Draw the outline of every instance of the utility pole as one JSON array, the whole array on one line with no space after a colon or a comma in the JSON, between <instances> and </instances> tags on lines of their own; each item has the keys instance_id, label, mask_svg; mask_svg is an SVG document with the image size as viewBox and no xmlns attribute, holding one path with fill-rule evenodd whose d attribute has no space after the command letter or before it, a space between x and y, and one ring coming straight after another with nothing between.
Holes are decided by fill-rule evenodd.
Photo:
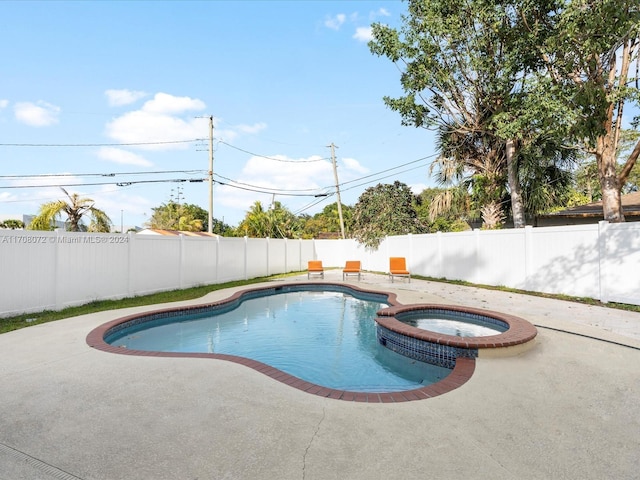
<instances>
[{"instance_id":1,"label":"utility pole","mask_svg":"<svg viewBox=\"0 0 640 480\"><path fill-rule=\"evenodd\" d=\"M344 223L343 218L341 204L338 175L337 171L337 167L335 155L335 148L339 148L332 143L328 146L331 150L331 156L336 188L337 198L337 204L340 224L341 234L342 239L345 239Z\"/></svg>"},{"instance_id":2,"label":"utility pole","mask_svg":"<svg viewBox=\"0 0 640 480\"><path fill-rule=\"evenodd\" d=\"M213 128L213 116L209 116L209 169L208 173L209 189L209 197L208 220L208 233L212 234L213 226L213 209L214 205L213 190Z\"/></svg>"}]
</instances>

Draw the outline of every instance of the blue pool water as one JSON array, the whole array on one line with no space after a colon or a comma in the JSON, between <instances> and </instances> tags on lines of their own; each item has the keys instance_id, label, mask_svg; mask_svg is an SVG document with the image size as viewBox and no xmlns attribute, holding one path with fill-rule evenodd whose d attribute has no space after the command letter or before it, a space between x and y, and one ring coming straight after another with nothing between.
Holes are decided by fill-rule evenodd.
<instances>
[{"instance_id":1,"label":"blue pool water","mask_svg":"<svg viewBox=\"0 0 640 480\"><path fill-rule=\"evenodd\" d=\"M376 298L359 298L347 292L303 290L272 294L246 299L230 307L223 307L216 311L198 314L186 314L167 319L153 320L123 329L107 336L105 340L108 344L139 350L173 352L199 352L237 355L262 362L309 382L329 388L359 392L383 392L404 391L435 383L450 374L449 369L414 360L391 351L378 343L374 318L378 310L389 305Z\"/></svg>"},{"instance_id":2,"label":"blue pool water","mask_svg":"<svg viewBox=\"0 0 640 480\"><path fill-rule=\"evenodd\" d=\"M404 323L414 327L453 336L464 337L479 337L484 336L497 335L504 332L508 329L508 325L490 318L476 315L470 315L455 311L448 312L439 309L435 310L429 310L408 312L396 315L396 319Z\"/></svg>"}]
</instances>

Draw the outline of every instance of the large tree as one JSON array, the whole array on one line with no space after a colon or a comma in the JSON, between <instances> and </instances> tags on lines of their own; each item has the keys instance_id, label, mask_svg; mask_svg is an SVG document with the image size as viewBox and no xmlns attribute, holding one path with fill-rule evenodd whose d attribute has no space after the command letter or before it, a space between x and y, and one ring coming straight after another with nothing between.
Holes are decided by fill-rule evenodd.
<instances>
[{"instance_id":1,"label":"large tree","mask_svg":"<svg viewBox=\"0 0 640 480\"><path fill-rule=\"evenodd\" d=\"M477 185L482 185L488 190L481 208L485 225L494 228L503 216L501 194L508 182L515 226L524 226L524 207L517 168L519 145L540 134L536 127L529 125L524 129L523 112L533 107L526 102L528 91L536 86L531 75L536 66L536 57L528 46L544 37L545 29L525 31L524 24L536 25L540 14L548 9L547 1L541 1L534 5L525 0L498 2L490 0L410 0L402 29L398 31L380 24L373 25L374 40L369 44L373 53L387 57L402 69L401 83L406 95L398 98L385 97L385 104L400 113L404 124L437 129L446 148L440 152L446 161L460 164L459 172L465 169ZM537 116L547 116L538 110Z\"/></svg>"},{"instance_id":2,"label":"large tree","mask_svg":"<svg viewBox=\"0 0 640 480\"><path fill-rule=\"evenodd\" d=\"M556 0L515 0L496 2L492 0L410 0L400 31L381 24L373 24L374 40L369 44L373 54L389 57L401 70L401 85L406 95L399 98L384 97L386 104L401 114L404 125L436 129L440 138L442 165L447 167L439 176L447 183L454 179L446 177L447 173L455 172L465 177L475 192L485 226L492 228L500 224L505 215L503 193L509 194L515 227L524 226L526 205L520 169L524 163L534 163L539 159L525 154L529 145L538 143L544 138L545 143L561 151L564 130L570 119L559 114L560 104L549 95L545 83L538 77L541 61L535 46L544 43L552 32L543 20L556 8ZM450 168L452 163L460 168Z\"/></svg>"},{"instance_id":3,"label":"large tree","mask_svg":"<svg viewBox=\"0 0 640 480\"><path fill-rule=\"evenodd\" d=\"M76 193L69 194L64 188L60 188L68 198L45 203L41 205L38 215L33 219L28 228L32 230L53 230L55 227L55 223L64 213L67 217L65 223L67 231L109 232L112 222L105 212L95 207L92 199L78 196L80 195ZM82 221L84 216L89 216L91 220L88 226Z\"/></svg>"},{"instance_id":4,"label":"large tree","mask_svg":"<svg viewBox=\"0 0 640 480\"><path fill-rule=\"evenodd\" d=\"M393 184L381 184L366 189L359 198L354 208L353 223L353 237L360 243L375 250L386 235L402 235L410 233L423 233L427 232L427 227L419 222L414 203L415 197L407 185L396 180Z\"/></svg>"},{"instance_id":5,"label":"large tree","mask_svg":"<svg viewBox=\"0 0 640 480\"><path fill-rule=\"evenodd\" d=\"M558 98L564 101L566 112L575 112L573 135L579 141L584 141L586 150L595 156L602 198L604 219L613 222L625 221L620 200L621 192L640 154L640 139L636 142L619 169L615 153L619 151L624 125L625 106L639 101L638 75L640 42L640 5L637 0L571 0L563 4L563 8L547 18L547 22L552 28L554 33L539 49L557 89Z\"/></svg>"}]
</instances>

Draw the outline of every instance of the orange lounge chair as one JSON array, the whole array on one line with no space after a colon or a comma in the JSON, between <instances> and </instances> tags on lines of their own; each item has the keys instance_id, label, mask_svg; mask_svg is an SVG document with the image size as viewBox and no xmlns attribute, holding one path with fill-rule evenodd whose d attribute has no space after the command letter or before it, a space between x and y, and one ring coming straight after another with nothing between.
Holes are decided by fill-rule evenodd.
<instances>
[{"instance_id":1,"label":"orange lounge chair","mask_svg":"<svg viewBox=\"0 0 640 480\"><path fill-rule=\"evenodd\" d=\"M410 283L410 273L406 267L406 259L403 257L390 257L389 275L393 284L394 277L407 277Z\"/></svg>"},{"instance_id":2,"label":"orange lounge chair","mask_svg":"<svg viewBox=\"0 0 640 480\"><path fill-rule=\"evenodd\" d=\"M343 270L343 281L350 275L357 275L359 281L361 277L361 261L347 261Z\"/></svg>"},{"instance_id":3,"label":"orange lounge chair","mask_svg":"<svg viewBox=\"0 0 640 480\"><path fill-rule=\"evenodd\" d=\"M324 269L322 265L322 261L318 260L310 260L312 261L308 261L308 279L309 279L311 275L318 275L322 278L324 278Z\"/></svg>"}]
</instances>

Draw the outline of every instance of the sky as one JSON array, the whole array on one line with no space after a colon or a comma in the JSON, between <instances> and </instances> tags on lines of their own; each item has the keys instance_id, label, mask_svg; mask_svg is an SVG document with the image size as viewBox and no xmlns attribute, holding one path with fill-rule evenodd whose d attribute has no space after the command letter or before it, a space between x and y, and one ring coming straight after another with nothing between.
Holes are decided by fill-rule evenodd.
<instances>
[{"instance_id":1,"label":"sky","mask_svg":"<svg viewBox=\"0 0 640 480\"><path fill-rule=\"evenodd\" d=\"M115 227L144 226L155 208L172 200L209 207L209 116L213 117L214 176L213 217L235 227L256 200L268 207L275 199L294 213L313 215L337 199L330 144L334 144L341 203L353 206L366 188L398 180L410 186L415 193L435 184L428 171L435 153L433 132L401 125L400 115L384 105L383 96L402 96L399 69L386 58L374 56L367 46L373 21L399 27L407 5L399 1L244 1L158 2L60 2L4 1L0 8L0 216L35 214L42 203L64 198L59 186L92 200L111 217Z\"/></svg>"}]
</instances>

